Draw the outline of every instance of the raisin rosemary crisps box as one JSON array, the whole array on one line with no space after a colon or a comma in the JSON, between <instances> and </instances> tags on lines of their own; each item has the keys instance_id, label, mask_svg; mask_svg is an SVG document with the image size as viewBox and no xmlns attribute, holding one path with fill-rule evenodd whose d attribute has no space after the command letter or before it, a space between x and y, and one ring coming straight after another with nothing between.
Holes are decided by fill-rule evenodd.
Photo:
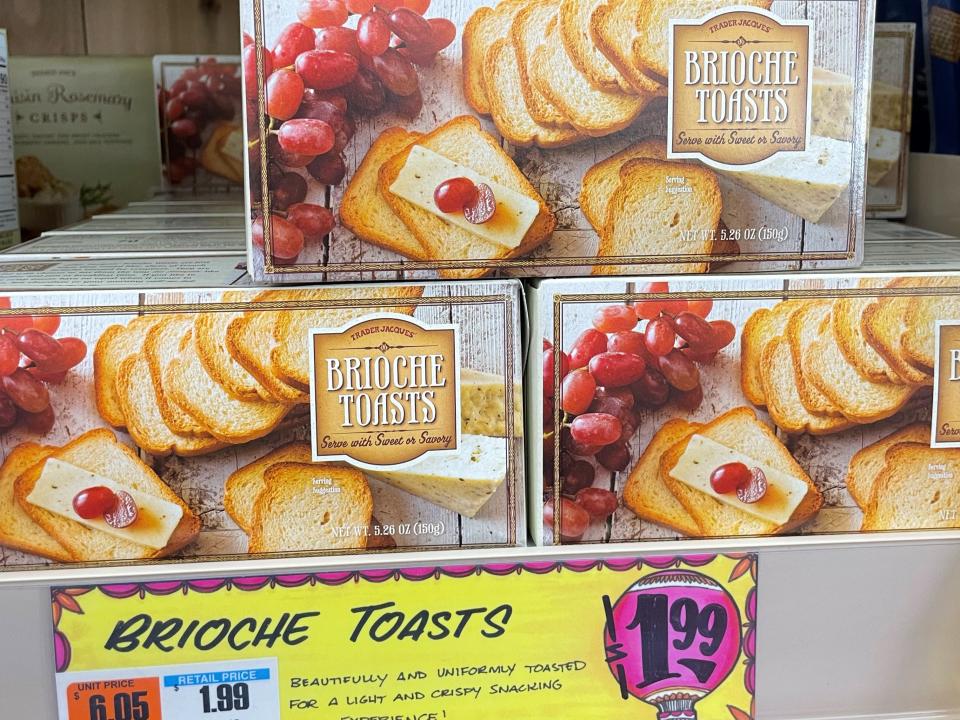
<instances>
[{"instance_id":1,"label":"raisin rosemary crisps box","mask_svg":"<svg viewBox=\"0 0 960 720\"><path fill-rule=\"evenodd\" d=\"M846 533L882 534L899 531L956 532L960 519L960 273L940 268L935 272L892 271L852 274L731 275L715 278L548 280L530 291L531 345L543 354L529 363L527 388L531 526L537 542L617 542L668 539Z\"/></svg>"},{"instance_id":2,"label":"raisin rosemary crisps box","mask_svg":"<svg viewBox=\"0 0 960 720\"><path fill-rule=\"evenodd\" d=\"M860 262L874 3L870 0L748 0L741 3L625 0L474 3L435 0L422 16L408 7L353 14L342 1L307 6L295 0L242 0L250 271L257 281L290 282L510 276L607 275L711 272L722 266L742 271L854 266Z\"/></svg>"},{"instance_id":3,"label":"raisin rosemary crisps box","mask_svg":"<svg viewBox=\"0 0 960 720\"><path fill-rule=\"evenodd\" d=\"M43 266L56 266L60 274L85 275L87 288L97 287L87 266L100 263L104 273L122 275L125 264L137 269L121 286L135 289L2 292L0 326L4 328L0 375L0 425L4 431L0 471L0 571L72 563L107 564L120 561L213 560L480 546L511 547L526 542L523 478L519 281L473 283L362 285L262 291L234 283L222 272L219 285L209 283L213 269L196 270L193 284L182 270L182 285L144 286L145 268L132 259L0 264L0 284L19 271L43 275ZM159 268L224 263L231 259L213 257L178 261L151 259Z\"/></svg>"}]
</instances>

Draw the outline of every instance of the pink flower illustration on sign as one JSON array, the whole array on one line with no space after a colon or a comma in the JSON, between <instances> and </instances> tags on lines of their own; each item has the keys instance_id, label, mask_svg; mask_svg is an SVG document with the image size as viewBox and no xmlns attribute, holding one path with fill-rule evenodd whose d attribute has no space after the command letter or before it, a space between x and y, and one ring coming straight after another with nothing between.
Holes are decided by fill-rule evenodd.
<instances>
[{"instance_id":1,"label":"pink flower illustration on sign","mask_svg":"<svg viewBox=\"0 0 960 720\"><path fill-rule=\"evenodd\" d=\"M615 603L604 597L606 617L604 637L607 662L624 698L634 697L657 707L659 720L697 720L696 703L721 685L736 665L741 653L741 617L736 602L718 582L694 570L669 569L656 572L637 581Z\"/></svg>"}]
</instances>

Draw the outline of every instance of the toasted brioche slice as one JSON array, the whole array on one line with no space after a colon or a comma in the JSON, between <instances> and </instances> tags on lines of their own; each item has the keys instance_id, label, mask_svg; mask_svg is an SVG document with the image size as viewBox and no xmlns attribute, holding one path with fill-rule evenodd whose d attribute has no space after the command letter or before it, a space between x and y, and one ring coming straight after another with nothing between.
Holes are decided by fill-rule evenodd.
<instances>
[{"instance_id":1,"label":"toasted brioche slice","mask_svg":"<svg viewBox=\"0 0 960 720\"><path fill-rule=\"evenodd\" d=\"M921 296L910 298L907 304L905 323L907 328L901 339L904 354L908 362L922 371L932 370L935 364L936 323L937 319L952 320L960 318L960 299L956 296Z\"/></svg>"},{"instance_id":2,"label":"toasted brioche slice","mask_svg":"<svg viewBox=\"0 0 960 720\"><path fill-rule=\"evenodd\" d=\"M427 256L425 250L417 239L398 218L378 189L379 170L385 162L415 141L421 134L398 127L392 127L383 131L370 146L360 165L349 181L340 204L340 218L345 227L362 239L416 260L424 260Z\"/></svg>"},{"instance_id":3,"label":"toasted brioche slice","mask_svg":"<svg viewBox=\"0 0 960 720\"><path fill-rule=\"evenodd\" d=\"M534 86L556 106L576 129L585 134L596 137L607 135L628 127L644 109L654 95L647 93L627 94L618 90L608 91L595 88L573 63L562 42L556 18L548 26L545 42L535 50L531 70L531 79Z\"/></svg>"},{"instance_id":4,"label":"toasted brioche slice","mask_svg":"<svg viewBox=\"0 0 960 720\"><path fill-rule=\"evenodd\" d=\"M629 475L623 490L623 502L640 518L668 527L686 536L697 536L701 533L697 524L664 483L659 474L660 463L663 453L698 430L702 425L677 418L668 421L657 430Z\"/></svg>"},{"instance_id":5,"label":"toasted brioche slice","mask_svg":"<svg viewBox=\"0 0 960 720\"><path fill-rule=\"evenodd\" d=\"M474 11L463 28L462 37L462 67L464 92L468 102L474 110L481 114L490 114L491 110L487 91L484 66L487 52L496 41L507 38L512 21L516 14L524 6L524 0L504 0L494 7L481 7Z\"/></svg>"},{"instance_id":6,"label":"toasted brioche slice","mask_svg":"<svg viewBox=\"0 0 960 720\"><path fill-rule=\"evenodd\" d=\"M271 465L264 472L265 487L255 501L249 547L249 553L260 553L363 549L367 546L367 533L372 517L372 495L366 480L360 470L326 464L282 462Z\"/></svg>"},{"instance_id":7,"label":"toasted brioche slice","mask_svg":"<svg viewBox=\"0 0 960 720\"><path fill-rule=\"evenodd\" d=\"M380 171L379 186L394 211L428 250L432 260L480 259L493 260L517 257L526 254L546 240L554 229L556 221L543 199L493 137L481 130L478 119L468 116L461 116L451 120L420 139L416 143L501 184L525 195L538 203L539 209L537 216L518 247L510 248L493 244L449 223L393 194L389 189L406 161L409 149L403 151L386 163ZM440 269L439 274L446 278L463 278L482 277L490 272L491 268L460 269Z\"/></svg>"},{"instance_id":8,"label":"toasted brioche slice","mask_svg":"<svg viewBox=\"0 0 960 720\"><path fill-rule=\"evenodd\" d=\"M799 526L815 515L824 499L809 477L769 427L757 419L753 410L745 407L732 408L694 432L751 457L771 468L787 473L804 481L808 489L803 499L795 510L788 523L779 526L752 516L719 501L674 479L670 473L682 456L691 435L675 444L663 454L660 467L661 478L699 526L702 536L766 535L784 532Z\"/></svg>"},{"instance_id":9,"label":"toasted brioche slice","mask_svg":"<svg viewBox=\"0 0 960 720\"><path fill-rule=\"evenodd\" d=\"M637 8L635 18L636 36L631 45L632 57L639 68L645 73L654 77L667 79L669 72L668 63L670 62L668 44L665 40L669 32L669 20L674 19L696 19L730 6L729 0L633 0L632 4ZM769 9L773 0L742 0L738 5Z\"/></svg>"},{"instance_id":10,"label":"toasted brioche slice","mask_svg":"<svg viewBox=\"0 0 960 720\"><path fill-rule=\"evenodd\" d=\"M227 478L224 489L224 505L227 512L240 528L249 534L254 524L254 508L257 498L265 487L264 473L270 466L283 462L309 463L313 460L310 444L302 442L292 442L273 450L260 458L238 469Z\"/></svg>"},{"instance_id":11,"label":"toasted brioche slice","mask_svg":"<svg viewBox=\"0 0 960 720\"><path fill-rule=\"evenodd\" d=\"M95 400L99 414L111 425L120 428L126 424L120 405L116 387L117 370L121 362L129 356L140 352L148 330L162 318L158 314L134 317L125 325L112 325L105 329L96 343L93 356Z\"/></svg>"},{"instance_id":12,"label":"toasted brioche slice","mask_svg":"<svg viewBox=\"0 0 960 720\"><path fill-rule=\"evenodd\" d=\"M39 525L27 513L16 500L15 491L15 483L18 477L31 467L44 459L57 448L26 442L18 445L9 451L0 468L0 545L9 548L56 561L67 562L72 559L70 554Z\"/></svg>"},{"instance_id":13,"label":"toasted brioche slice","mask_svg":"<svg viewBox=\"0 0 960 720\"><path fill-rule=\"evenodd\" d=\"M863 448L853 455L849 464L846 479L846 487L853 500L863 509L867 508L872 497L874 485L886 462L885 456L888 449L900 443L909 442L921 443L930 439L930 425L923 423L912 423Z\"/></svg>"},{"instance_id":14,"label":"toasted brioche slice","mask_svg":"<svg viewBox=\"0 0 960 720\"><path fill-rule=\"evenodd\" d=\"M805 349L819 337L820 328L831 312L831 302L826 299L805 301L797 305L795 310L789 317L784 333L790 345L797 390L802 405L812 414L842 416L840 409L809 380L809 371L804 372Z\"/></svg>"},{"instance_id":15,"label":"toasted brioche slice","mask_svg":"<svg viewBox=\"0 0 960 720\"><path fill-rule=\"evenodd\" d=\"M802 301L794 300L787 300L778 303L770 308L761 308L753 312L744 325L741 335L741 370L740 374L741 388L748 401L759 407L765 406L766 402L760 371L761 358L764 348L771 339L782 335L793 312L801 305Z\"/></svg>"},{"instance_id":16,"label":"toasted brioche slice","mask_svg":"<svg viewBox=\"0 0 960 720\"><path fill-rule=\"evenodd\" d=\"M265 435L274 430L287 414L292 406L271 401L257 400L250 401L240 400L228 394L221 385L215 382L200 363L192 333L187 333L180 344L180 356L171 362L167 370L166 385L170 390L172 400L207 428L208 432L217 439L227 443L245 443Z\"/></svg>"},{"instance_id":17,"label":"toasted brioche slice","mask_svg":"<svg viewBox=\"0 0 960 720\"><path fill-rule=\"evenodd\" d=\"M411 315L415 307L403 304L404 300L418 298L422 295L423 285L394 285L371 288L331 288L318 291L318 297L330 300L371 300L373 304L361 304L356 307L336 307L290 310L280 314L274 327L273 335L274 345L271 355L273 373L285 382L294 386L309 387L311 370L309 363L309 333L312 328L337 328L374 311ZM376 301L398 300L397 306L386 305Z\"/></svg>"},{"instance_id":18,"label":"toasted brioche slice","mask_svg":"<svg viewBox=\"0 0 960 720\"><path fill-rule=\"evenodd\" d=\"M960 515L956 512L960 504L960 449L930 448L928 444L904 442L892 446L886 451L884 466L877 477L869 503L865 511L861 531L952 528L960 526Z\"/></svg>"},{"instance_id":19,"label":"toasted brioche slice","mask_svg":"<svg viewBox=\"0 0 960 720\"><path fill-rule=\"evenodd\" d=\"M197 435L186 435L178 433L168 426L159 408L160 402L152 377L149 363L142 354L127 357L120 365L117 382L119 399L127 422L127 429L136 444L149 454L160 457L175 454L182 456L203 455L225 446L209 434ZM179 412L186 414L178 405L167 399Z\"/></svg>"},{"instance_id":20,"label":"toasted brioche slice","mask_svg":"<svg viewBox=\"0 0 960 720\"><path fill-rule=\"evenodd\" d=\"M821 414L810 412L802 402L798 389L798 376L789 341L781 335L767 342L761 355L760 373L767 409L775 425L790 434L809 433L813 436L834 433L850 427L854 424L842 416Z\"/></svg>"},{"instance_id":21,"label":"toasted brioche slice","mask_svg":"<svg viewBox=\"0 0 960 720\"><path fill-rule=\"evenodd\" d=\"M30 517L61 545L75 561L87 562L148 559L165 557L177 552L196 538L201 528L200 520L184 502L128 446L121 444L110 430L99 428L84 433L26 470L16 481L17 500ZM167 545L159 550L135 543L95 529L31 504L27 499L41 476L45 463L48 458L55 458L110 480L121 486L177 504L182 508L183 514Z\"/></svg>"},{"instance_id":22,"label":"toasted brioche slice","mask_svg":"<svg viewBox=\"0 0 960 720\"><path fill-rule=\"evenodd\" d=\"M514 19L510 29L510 38L517 56L518 74L521 89L531 118L540 125L553 126L569 126L566 117L550 99L534 86L529 78L534 61L534 53L544 41L550 21L558 15L560 0L533 0L519 11Z\"/></svg>"},{"instance_id":23,"label":"toasted brioche slice","mask_svg":"<svg viewBox=\"0 0 960 720\"><path fill-rule=\"evenodd\" d=\"M227 327L226 346L233 359L255 378L265 390L262 399L285 403L309 403L309 398L304 388L292 387L273 372L272 351L275 346L274 327L287 311L269 310L247 310L242 316L231 321ZM318 296L319 290L266 290L256 295L254 302L286 302L311 299Z\"/></svg>"},{"instance_id":24,"label":"toasted brioche slice","mask_svg":"<svg viewBox=\"0 0 960 720\"><path fill-rule=\"evenodd\" d=\"M866 341L890 366L906 383L918 385L933 385L933 374L917 368L910 364L904 355L901 341L906 328L906 315L909 302L909 297L884 297L871 303L864 309L861 321L861 328Z\"/></svg>"},{"instance_id":25,"label":"toasted brioche slice","mask_svg":"<svg viewBox=\"0 0 960 720\"><path fill-rule=\"evenodd\" d=\"M720 219L722 200L715 172L703 166L641 158L627 162L621 170L621 182L610 201L603 229L600 233L598 257L618 257L662 255L708 255L712 252L714 234ZM706 272L706 262L644 264L644 272L652 274L670 272ZM595 265L593 275L629 274L631 267L629 263L618 265ZM690 192L667 195L665 189L667 175L674 177L682 177Z\"/></svg>"},{"instance_id":26,"label":"toasted brioche slice","mask_svg":"<svg viewBox=\"0 0 960 720\"><path fill-rule=\"evenodd\" d=\"M661 94L666 92L665 85L638 66L633 51L633 44L638 34L637 30L638 12L637 0L608 0L597 5L590 17L589 32L592 40L597 48L619 72L629 86L638 92Z\"/></svg>"},{"instance_id":27,"label":"toasted brioche slice","mask_svg":"<svg viewBox=\"0 0 960 720\"><path fill-rule=\"evenodd\" d=\"M513 44L509 39L503 39L495 42L487 52L484 62L491 116L499 132L513 145L520 147L535 145L545 148L553 148L567 146L582 138L581 134L569 125L557 126L542 125L534 120L527 105L520 82L520 67Z\"/></svg>"},{"instance_id":28,"label":"toasted brioche slice","mask_svg":"<svg viewBox=\"0 0 960 720\"><path fill-rule=\"evenodd\" d=\"M270 395L257 380L232 357L226 343L227 328L232 321L243 316L243 311L220 311L214 312L196 313L193 329L198 356L208 374L232 396L242 400L256 400ZM227 291L221 297L221 302L225 303L248 302L251 298L251 292Z\"/></svg>"},{"instance_id":29,"label":"toasted brioche slice","mask_svg":"<svg viewBox=\"0 0 960 720\"><path fill-rule=\"evenodd\" d=\"M834 335L838 345L846 360L864 377L875 382L885 382L902 383L906 380L901 377L865 339L861 323L864 311L877 298L865 297L841 297L834 301L831 315Z\"/></svg>"},{"instance_id":30,"label":"toasted brioche slice","mask_svg":"<svg viewBox=\"0 0 960 720\"><path fill-rule=\"evenodd\" d=\"M819 337L805 349L802 364L804 373L810 380L847 418L860 423L872 423L895 414L907 403L914 391L912 386L866 380L844 357L837 344L829 317L824 320L819 330Z\"/></svg>"},{"instance_id":31,"label":"toasted brioche slice","mask_svg":"<svg viewBox=\"0 0 960 720\"><path fill-rule=\"evenodd\" d=\"M588 221L598 231L602 229L606 219L606 212L611 198L620 184L620 172L624 165L631 160L639 158L648 158L666 160L666 139L662 137L651 137L632 144L615 154L597 163L588 169L582 180L579 198L581 209Z\"/></svg>"},{"instance_id":32,"label":"toasted brioche slice","mask_svg":"<svg viewBox=\"0 0 960 720\"><path fill-rule=\"evenodd\" d=\"M559 28L564 47L576 67L582 72L593 87L605 91L637 92L597 47L590 35L590 20L593 12L603 0L561 0L559 11Z\"/></svg>"},{"instance_id":33,"label":"toasted brioche slice","mask_svg":"<svg viewBox=\"0 0 960 720\"><path fill-rule=\"evenodd\" d=\"M159 412L166 426L176 434L185 435L209 436L205 429L192 417L169 399L169 390L164 388L164 376L168 365L179 353L179 347L184 335L192 329L194 322L192 316L185 315L167 316L151 328L144 341L143 350L143 357L147 362ZM117 382L122 382L122 376Z\"/></svg>"}]
</instances>

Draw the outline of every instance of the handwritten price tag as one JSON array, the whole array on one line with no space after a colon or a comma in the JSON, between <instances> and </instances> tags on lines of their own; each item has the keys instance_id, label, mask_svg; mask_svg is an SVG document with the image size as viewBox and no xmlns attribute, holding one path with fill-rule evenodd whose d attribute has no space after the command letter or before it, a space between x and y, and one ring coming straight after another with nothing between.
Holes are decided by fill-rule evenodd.
<instances>
[{"instance_id":1,"label":"handwritten price tag","mask_svg":"<svg viewBox=\"0 0 960 720\"><path fill-rule=\"evenodd\" d=\"M60 678L58 684L65 689L66 720L198 720L216 717L220 720L280 720L276 659L139 668L135 670L68 673Z\"/></svg>"}]
</instances>

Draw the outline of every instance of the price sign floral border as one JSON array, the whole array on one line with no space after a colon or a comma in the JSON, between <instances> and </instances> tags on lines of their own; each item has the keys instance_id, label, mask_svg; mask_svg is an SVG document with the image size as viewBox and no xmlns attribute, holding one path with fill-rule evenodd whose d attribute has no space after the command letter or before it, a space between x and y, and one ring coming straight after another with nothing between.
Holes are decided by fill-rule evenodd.
<instances>
[{"instance_id":1,"label":"price sign floral border","mask_svg":"<svg viewBox=\"0 0 960 720\"><path fill-rule=\"evenodd\" d=\"M256 591L266 587L337 586L352 582L383 583L402 580L418 582L446 577L461 578L484 574L503 576L528 573L544 575L563 571L581 573L608 569L619 572L644 569L659 570L684 567L693 568L706 566L719 556L713 553L677 556L613 558L472 565L452 565L403 568L336 571L296 574L112 584L76 587L55 587L51 589L56 673L68 672L71 663L72 651L70 639L58 628L65 612L83 616L82 597L95 591L114 599L196 593L213 593L221 590L245 592ZM755 584L748 591L743 610L745 616L742 645L744 670L744 686L751 699L749 710L727 705L732 720L755 720L755 695L758 555L754 553L726 553L721 556L736 561L727 582L732 582L748 574Z\"/></svg>"}]
</instances>

